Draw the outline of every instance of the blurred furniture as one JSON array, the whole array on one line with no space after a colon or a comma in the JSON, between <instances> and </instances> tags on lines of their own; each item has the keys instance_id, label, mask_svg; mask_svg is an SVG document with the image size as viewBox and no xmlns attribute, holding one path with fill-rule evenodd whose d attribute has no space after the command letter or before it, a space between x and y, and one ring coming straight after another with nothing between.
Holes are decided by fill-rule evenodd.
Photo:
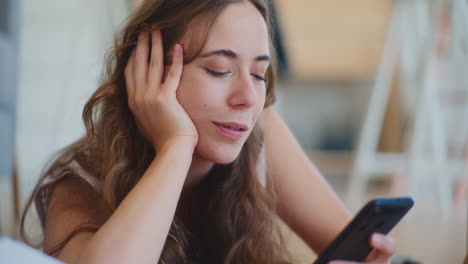
<instances>
[{"instance_id":1,"label":"blurred furniture","mask_svg":"<svg viewBox=\"0 0 468 264\"><path fill-rule=\"evenodd\" d=\"M468 6L466 0L440 1L414 1L396 0L392 19L382 59L375 82L363 127L348 195L351 201L361 202L369 179L377 175L388 174L404 175L408 187L407 194L416 195L422 192L421 186L427 186L427 182L433 181L441 209L445 212L450 211L452 194L452 185L456 177L460 177L467 168L463 161L463 153L468 144L468 79L463 70L468 60L468 52L466 48L468 41ZM389 95L391 83L398 65L402 77L401 84L407 107L409 137L406 153L377 153L377 144Z\"/></svg>"},{"instance_id":2,"label":"blurred furniture","mask_svg":"<svg viewBox=\"0 0 468 264\"><path fill-rule=\"evenodd\" d=\"M15 193L13 173L14 139L15 132L17 75L18 63L18 53L17 48L19 44L18 38L19 34L19 1L11 0L0 0L0 129L0 221L0 234L14 236L16 232L18 212L18 208L15 204Z\"/></svg>"}]
</instances>

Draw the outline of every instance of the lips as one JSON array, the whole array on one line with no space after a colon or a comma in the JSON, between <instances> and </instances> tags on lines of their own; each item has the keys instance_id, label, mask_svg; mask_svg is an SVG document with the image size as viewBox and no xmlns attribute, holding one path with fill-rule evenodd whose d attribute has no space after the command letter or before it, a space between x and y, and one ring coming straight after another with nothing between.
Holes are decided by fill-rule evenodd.
<instances>
[{"instance_id":1,"label":"lips","mask_svg":"<svg viewBox=\"0 0 468 264\"><path fill-rule=\"evenodd\" d=\"M239 123L231 122L219 123L221 122L213 122L213 123L216 127L218 132L222 135L231 139L237 139L235 140L242 138L248 130L249 128L247 125Z\"/></svg>"}]
</instances>

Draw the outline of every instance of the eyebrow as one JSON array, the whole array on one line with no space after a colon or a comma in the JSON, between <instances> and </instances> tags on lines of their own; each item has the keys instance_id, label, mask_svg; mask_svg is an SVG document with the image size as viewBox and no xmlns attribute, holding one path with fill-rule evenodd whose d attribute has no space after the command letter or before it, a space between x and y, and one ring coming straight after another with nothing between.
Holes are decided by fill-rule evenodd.
<instances>
[{"instance_id":1,"label":"eyebrow","mask_svg":"<svg viewBox=\"0 0 468 264\"><path fill-rule=\"evenodd\" d=\"M227 49L221 49L219 50L211 51L201 55L200 57L205 58L212 56L222 56L227 57L233 59L237 59L238 57L238 56L234 51ZM269 61L271 60L269 56L267 55L260 55L262 56L257 56L255 59L255 61Z\"/></svg>"}]
</instances>

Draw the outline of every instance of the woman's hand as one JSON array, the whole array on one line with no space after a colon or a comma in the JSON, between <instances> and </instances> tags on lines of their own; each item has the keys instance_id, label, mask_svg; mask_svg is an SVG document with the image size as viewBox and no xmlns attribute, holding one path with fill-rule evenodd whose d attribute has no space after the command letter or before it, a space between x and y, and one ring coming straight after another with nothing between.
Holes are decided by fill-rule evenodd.
<instances>
[{"instance_id":1,"label":"woman's hand","mask_svg":"<svg viewBox=\"0 0 468 264\"><path fill-rule=\"evenodd\" d=\"M382 234L374 233L371 237L370 244L374 249L369 255L366 259L365 263L382 264L390 264L390 260L392 255L396 252L396 245L393 239L390 237ZM358 262L346 261L332 261L328 264L358 264Z\"/></svg>"},{"instance_id":2,"label":"woman's hand","mask_svg":"<svg viewBox=\"0 0 468 264\"><path fill-rule=\"evenodd\" d=\"M136 49L132 53L125 70L125 77L127 89L128 101L128 105L136 120L138 128L147 141L157 150L161 149L164 145L174 140L187 140L192 147L196 146L198 139L197 131L192 121L186 112L177 100L176 95L182 73L183 65L183 50L180 44L175 45L173 53L172 65L163 83L164 68L163 57L164 59L161 32L158 30L151 33L148 32L140 33ZM150 35L152 45L150 63L148 63Z\"/></svg>"}]
</instances>

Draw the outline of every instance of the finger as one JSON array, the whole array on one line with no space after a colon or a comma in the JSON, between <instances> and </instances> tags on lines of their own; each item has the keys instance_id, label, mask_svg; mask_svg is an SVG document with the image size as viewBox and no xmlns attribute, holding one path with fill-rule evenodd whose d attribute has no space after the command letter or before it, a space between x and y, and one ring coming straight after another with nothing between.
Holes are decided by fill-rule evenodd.
<instances>
[{"instance_id":1,"label":"finger","mask_svg":"<svg viewBox=\"0 0 468 264\"><path fill-rule=\"evenodd\" d=\"M373 263L386 264L390 264L391 258L392 257L386 257L382 255L382 252L376 249L374 249L369 255L366 259L365 263Z\"/></svg>"},{"instance_id":2,"label":"finger","mask_svg":"<svg viewBox=\"0 0 468 264\"><path fill-rule=\"evenodd\" d=\"M396 252L396 244L394 240L390 237L382 234L376 233L374 233L371 237L370 242L371 246L376 250L376 252L372 260L370 261L377 262L384 262L390 259L392 255Z\"/></svg>"},{"instance_id":3,"label":"finger","mask_svg":"<svg viewBox=\"0 0 468 264\"><path fill-rule=\"evenodd\" d=\"M164 85L164 89L168 89L167 90L175 93L176 92L179 85L183 67L183 52L182 47L180 44L176 44L174 48L173 55L172 64L169 72L166 78Z\"/></svg>"},{"instance_id":4,"label":"finger","mask_svg":"<svg viewBox=\"0 0 468 264\"><path fill-rule=\"evenodd\" d=\"M152 41L151 56L149 68L148 85L148 89L156 89L160 86L164 68L163 45L162 38L160 30L152 32Z\"/></svg>"},{"instance_id":5,"label":"finger","mask_svg":"<svg viewBox=\"0 0 468 264\"><path fill-rule=\"evenodd\" d=\"M149 34L146 32L141 32L138 37L138 41L136 51L136 55L134 65L136 90L135 92L135 96L138 97L143 94L146 88L148 71L148 50Z\"/></svg>"},{"instance_id":6,"label":"finger","mask_svg":"<svg viewBox=\"0 0 468 264\"><path fill-rule=\"evenodd\" d=\"M135 54L135 50L133 50L130 56L125 69L124 74L125 78L127 95L129 107L132 108L133 100L134 102L135 87L134 68Z\"/></svg>"}]
</instances>

